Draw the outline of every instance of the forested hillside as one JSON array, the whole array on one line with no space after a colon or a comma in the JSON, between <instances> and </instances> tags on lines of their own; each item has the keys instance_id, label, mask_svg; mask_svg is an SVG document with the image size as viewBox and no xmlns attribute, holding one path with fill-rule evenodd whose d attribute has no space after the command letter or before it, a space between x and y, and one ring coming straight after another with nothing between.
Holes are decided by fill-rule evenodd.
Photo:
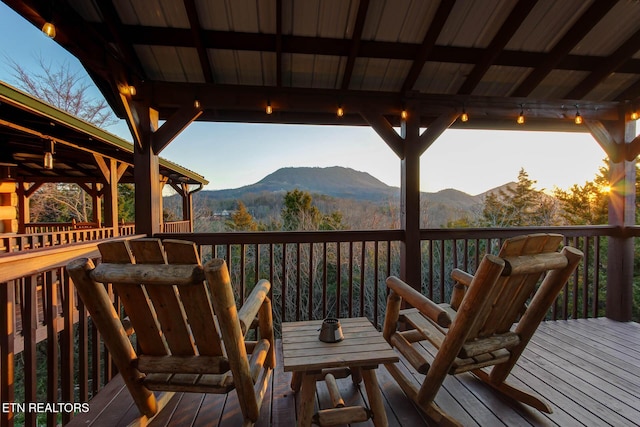
<instances>
[{"instance_id":1,"label":"forested hillside","mask_svg":"<svg viewBox=\"0 0 640 427\"><path fill-rule=\"evenodd\" d=\"M307 167L299 168L281 168L254 184L235 189L197 192L194 197L194 209L201 223L208 223L212 227L209 231L220 230L216 226L228 219L231 213L237 210L238 201L242 201L250 215L257 221L271 223L278 221L283 207L283 199L286 193L296 189L311 194L314 204L322 214L341 212L343 224L350 229L374 229L395 228L399 227L399 205L400 189L385 184L369 174L342 167L314 168ZM423 206L422 223L424 227L440 227L468 216L473 212L480 210L483 196L472 196L454 189L447 189L436 193L422 193L421 202ZM181 203L176 195L165 199L165 210L170 215L176 215Z\"/></svg>"}]
</instances>

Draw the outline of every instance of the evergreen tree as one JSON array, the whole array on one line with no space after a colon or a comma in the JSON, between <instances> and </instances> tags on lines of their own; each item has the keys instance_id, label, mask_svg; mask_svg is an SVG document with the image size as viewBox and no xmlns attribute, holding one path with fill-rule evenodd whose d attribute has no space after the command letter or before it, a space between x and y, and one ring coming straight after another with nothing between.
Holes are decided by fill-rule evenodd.
<instances>
[{"instance_id":1,"label":"evergreen tree","mask_svg":"<svg viewBox=\"0 0 640 427\"><path fill-rule=\"evenodd\" d=\"M283 222L283 229L288 231L293 230L318 230L321 219L321 215L319 209L313 204L311 195L307 192L295 189L292 191L288 191L284 197L284 206L281 214Z\"/></svg>"},{"instance_id":2,"label":"evergreen tree","mask_svg":"<svg viewBox=\"0 0 640 427\"><path fill-rule=\"evenodd\" d=\"M499 227L532 226L552 225L554 221L556 207L554 201L533 186L538 182L530 179L526 171L522 167L519 172L517 182L513 185L500 190L496 193L491 193L486 196L479 225L484 226Z\"/></svg>"},{"instance_id":3,"label":"evergreen tree","mask_svg":"<svg viewBox=\"0 0 640 427\"><path fill-rule=\"evenodd\" d=\"M252 216L248 211L245 204L241 201L237 201L237 209L231 216L231 220L227 222L227 226L231 229L237 231L256 231L258 227Z\"/></svg>"}]
</instances>

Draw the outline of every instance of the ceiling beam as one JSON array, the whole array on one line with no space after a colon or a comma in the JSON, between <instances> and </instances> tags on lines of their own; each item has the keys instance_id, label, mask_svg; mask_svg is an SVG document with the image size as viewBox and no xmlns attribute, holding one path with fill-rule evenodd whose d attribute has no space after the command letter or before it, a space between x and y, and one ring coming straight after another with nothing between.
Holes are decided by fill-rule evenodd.
<instances>
[{"instance_id":1,"label":"ceiling beam","mask_svg":"<svg viewBox=\"0 0 640 427\"><path fill-rule=\"evenodd\" d=\"M211 64L205 47L202 38L202 30L198 16L196 5L194 0L184 0L184 4L187 14L190 26L193 42L196 48L202 71L205 82L210 83L214 82ZM111 4L111 2L103 2L107 3Z\"/></svg>"},{"instance_id":2,"label":"ceiling beam","mask_svg":"<svg viewBox=\"0 0 640 427\"><path fill-rule=\"evenodd\" d=\"M485 74L494 63L504 48L527 17L536 4L538 0L519 0L513 8L511 12L486 49L482 59L476 63L472 70L458 91L458 95L470 95L479 83Z\"/></svg>"},{"instance_id":3,"label":"ceiling beam","mask_svg":"<svg viewBox=\"0 0 640 427\"><path fill-rule=\"evenodd\" d=\"M284 87L270 93L271 102L279 108L264 122L278 122L278 112L295 112L303 114L335 115L335 109L338 98L347 108L347 112L374 111L386 115L400 115L400 109L403 99L399 93L351 90L349 91ZM223 85L210 85L202 84L149 82L150 92L154 96L149 100L151 106L160 112L160 119L166 119L181 106L194 103L193 93L197 93L200 101L206 110L209 119L209 111L217 109L242 112L254 111L267 116L264 112L264 88L251 86ZM419 113L424 116L438 117L445 112L458 109L464 104L467 111L474 111L473 116L487 119L513 117L514 122L521 104L526 105L527 118L572 120L575 113L574 100L555 100L533 101L529 99L473 96L429 95L416 93L411 98L420 104ZM603 120L618 120L620 114L617 102L580 102L580 111L584 118Z\"/></svg>"},{"instance_id":4,"label":"ceiling beam","mask_svg":"<svg viewBox=\"0 0 640 427\"><path fill-rule=\"evenodd\" d=\"M356 60L358 54L365 20L369 5L369 0L360 0L351 39L351 46L348 58L346 63L341 86L341 89L348 90Z\"/></svg>"},{"instance_id":5,"label":"ceiling beam","mask_svg":"<svg viewBox=\"0 0 640 427\"><path fill-rule=\"evenodd\" d=\"M145 74L132 45L125 42L121 37L122 31L122 24L114 5L111 1L104 1L100 2L95 2L102 15L110 35L113 39L126 64L134 68L134 72L142 79L146 78Z\"/></svg>"},{"instance_id":6,"label":"ceiling beam","mask_svg":"<svg viewBox=\"0 0 640 427\"><path fill-rule=\"evenodd\" d=\"M282 15L283 11L282 4L282 0L276 0L276 43L275 47L276 55L276 87L282 87L283 71L282 60Z\"/></svg>"},{"instance_id":7,"label":"ceiling beam","mask_svg":"<svg viewBox=\"0 0 640 427\"><path fill-rule=\"evenodd\" d=\"M581 99L613 73L618 70L621 66L640 50L640 30L637 30L632 36L607 58L577 85L572 90L567 93L566 98L575 99Z\"/></svg>"},{"instance_id":8,"label":"ceiling beam","mask_svg":"<svg viewBox=\"0 0 640 427\"><path fill-rule=\"evenodd\" d=\"M411 68L407 74L403 83L401 91L404 93L412 90L435 44L437 39L443 28L455 4L455 0L443 0L440 3L432 21L414 58Z\"/></svg>"},{"instance_id":9,"label":"ceiling beam","mask_svg":"<svg viewBox=\"0 0 640 427\"><path fill-rule=\"evenodd\" d=\"M580 17L548 53L545 57L511 94L511 96L520 97L525 97L529 95L562 60L593 28L608 12L616 3L616 1L598 1L593 3Z\"/></svg>"},{"instance_id":10,"label":"ceiling beam","mask_svg":"<svg viewBox=\"0 0 640 427\"><path fill-rule=\"evenodd\" d=\"M202 35L205 48L212 49L276 52L277 34L234 32L203 30ZM195 47L190 29L152 27L144 26L125 26L123 28L123 36L133 44L156 46ZM293 53L348 57L351 49L351 40L347 39L284 35L280 36L282 53ZM424 44L365 40L361 40L357 57L388 59L410 60L415 61ZM473 65L482 59L485 52L484 48L434 45L428 55L428 61L468 64ZM494 65L512 66L526 68L535 68L545 60L546 52L530 52L503 50L494 61ZM584 71L589 71L594 68L602 61L602 57L585 55L568 55L555 65L557 69ZM640 73L640 59L629 58L617 71L631 73ZM109 32L103 29L104 37L110 38ZM99 30L101 24L95 24Z\"/></svg>"}]
</instances>

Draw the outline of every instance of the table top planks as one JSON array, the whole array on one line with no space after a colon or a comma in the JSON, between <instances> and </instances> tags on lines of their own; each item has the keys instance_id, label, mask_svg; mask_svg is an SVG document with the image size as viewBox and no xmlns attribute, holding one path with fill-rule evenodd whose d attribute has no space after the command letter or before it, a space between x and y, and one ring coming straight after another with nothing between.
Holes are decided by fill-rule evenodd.
<instances>
[{"instance_id":1,"label":"table top planks","mask_svg":"<svg viewBox=\"0 0 640 427\"><path fill-rule=\"evenodd\" d=\"M326 343L319 340L319 331L323 320L291 322L284 322L282 326L283 366L285 372L314 371L319 371L326 368L349 367L374 367L380 364L399 362L398 355L384 339L381 333L377 331L367 318L361 318L340 319L344 339L336 343Z\"/></svg>"}]
</instances>

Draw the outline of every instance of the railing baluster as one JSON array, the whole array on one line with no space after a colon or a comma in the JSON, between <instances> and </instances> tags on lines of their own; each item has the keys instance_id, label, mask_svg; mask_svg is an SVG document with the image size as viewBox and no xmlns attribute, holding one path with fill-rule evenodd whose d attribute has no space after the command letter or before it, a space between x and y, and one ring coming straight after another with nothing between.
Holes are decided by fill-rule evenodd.
<instances>
[{"instance_id":1,"label":"railing baluster","mask_svg":"<svg viewBox=\"0 0 640 427\"><path fill-rule=\"evenodd\" d=\"M24 279L25 301L24 305L25 312L23 318L22 332L24 340L23 357L24 381L24 402L37 402L37 331L38 326L37 313L36 286L37 276L29 276ZM24 413L25 419L25 426L36 426L37 414L28 411Z\"/></svg>"},{"instance_id":2,"label":"railing baluster","mask_svg":"<svg viewBox=\"0 0 640 427\"><path fill-rule=\"evenodd\" d=\"M360 242L360 316L365 316L365 309L367 292L366 291L366 281L365 277L366 271L366 248L365 242Z\"/></svg>"},{"instance_id":3,"label":"railing baluster","mask_svg":"<svg viewBox=\"0 0 640 427\"><path fill-rule=\"evenodd\" d=\"M5 282L0 284L0 307L7 308L0 311L1 320L0 323L0 402L15 402L15 390L14 383L15 379L14 364L15 318L14 314L15 300L15 287L11 284ZM0 411L0 424L12 427L14 424L13 413Z\"/></svg>"},{"instance_id":4,"label":"railing baluster","mask_svg":"<svg viewBox=\"0 0 640 427\"><path fill-rule=\"evenodd\" d=\"M64 329L62 334L61 349L61 371L62 401L66 403L74 403L74 360L75 356L74 345L74 294L72 285L68 275L65 269L60 276L63 282L61 285L64 294L63 305L63 315ZM62 415L62 421L64 425L72 419L72 413L64 411Z\"/></svg>"},{"instance_id":5,"label":"railing baluster","mask_svg":"<svg viewBox=\"0 0 640 427\"><path fill-rule=\"evenodd\" d=\"M342 244L339 240L336 244L336 317L342 317L341 303L342 295L341 296L342 274L342 261L341 248Z\"/></svg>"},{"instance_id":6,"label":"railing baluster","mask_svg":"<svg viewBox=\"0 0 640 427\"><path fill-rule=\"evenodd\" d=\"M328 260L327 255L327 242L323 242L322 247L323 247L322 262L322 296L323 294L322 301L322 317L326 319L327 315L328 290L327 288L328 280L327 276L328 272L327 261Z\"/></svg>"},{"instance_id":7,"label":"railing baluster","mask_svg":"<svg viewBox=\"0 0 640 427\"><path fill-rule=\"evenodd\" d=\"M596 236L594 244L594 261L593 284L593 310L592 317L599 317L599 307L600 275L600 237Z\"/></svg>"},{"instance_id":8,"label":"railing baluster","mask_svg":"<svg viewBox=\"0 0 640 427\"><path fill-rule=\"evenodd\" d=\"M308 315L307 320L311 320L315 317L313 316L314 306L314 269L314 243L309 243L308 262L308 290L307 294L308 298Z\"/></svg>"},{"instance_id":9,"label":"railing baluster","mask_svg":"<svg viewBox=\"0 0 640 427\"><path fill-rule=\"evenodd\" d=\"M58 363L59 354L58 349L58 326L57 324L58 310L57 292L58 280L56 273L52 271L45 274L45 280L42 286L47 288L47 292L46 305L48 306L46 324L47 322L47 402L58 402L58 380L59 376ZM57 425L57 412L47 412L47 423L51 426Z\"/></svg>"}]
</instances>

